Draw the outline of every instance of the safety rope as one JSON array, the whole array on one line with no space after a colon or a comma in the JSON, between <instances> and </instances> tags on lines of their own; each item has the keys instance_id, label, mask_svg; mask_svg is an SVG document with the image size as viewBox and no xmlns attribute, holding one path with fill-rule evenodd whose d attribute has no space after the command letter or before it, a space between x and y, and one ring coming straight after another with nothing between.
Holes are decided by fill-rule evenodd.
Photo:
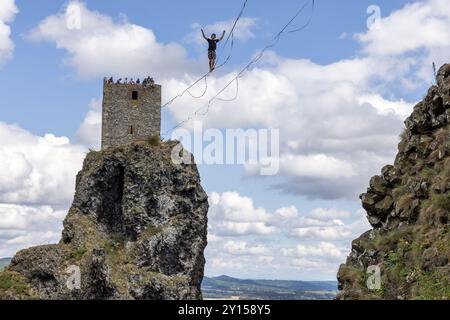
<instances>
[{"instance_id":1,"label":"safety rope","mask_svg":"<svg viewBox=\"0 0 450 320\"><path fill-rule=\"evenodd\" d=\"M264 55L266 51L276 46L280 40L282 35L286 33L293 33L298 32L304 29L309 26L312 21L312 18L315 12L315 0L309 0L295 13L295 14L289 21L274 37L271 43L265 46L242 70L230 81L214 96L203 106L196 110L193 115L190 116L165 132L164 135L166 135L170 132L177 129L197 116L205 116L209 111L212 104L215 100L220 100L219 96L234 82L236 81L237 85L237 89L236 94L239 90L239 85L238 80L250 67L259 61ZM298 17L305 9L311 1L312 1L312 9L311 14L308 20L302 27L287 31L286 31L290 26ZM206 108L205 113L200 111L205 108ZM232 100L231 101L235 100L237 96Z\"/></svg>"},{"instance_id":2,"label":"safety rope","mask_svg":"<svg viewBox=\"0 0 450 320\"><path fill-rule=\"evenodd\" d=\"M217 99L217 100L225 102L231 102L237 99L237 98L239 94L239 78L237 78L235 79L236 85L236 92L234 97L230 99L218 98Z\"/></svg>"},{"instance_id":3,"label":"safety rope","mask_svg":"<svg viewBox=\"0 0 450 320\"><path fill-rule=\"evenodd\" d=\"M234 46L234 31L236 27L238 22L241 18L242 17L248 2L248 0L245 0L245 1L240 12L237 17L229 33L220 53L219 53L217 61L219 61L221 56L225 49L227 44L231 37L230 53L229 54L223 63L218 65L216 69L223 67L228 61L231 57Z\"/></svg>"},{"instance_id":4,"label":"safety rope","mask_svg":"<svg viewBox=\"0 0 450 320\"><path fill-rule=\"evenodd\" d=\"M231 35L231 41L230 52L229 54L223 63L216 67L215 66L215 70L216 70L222 67L228 62L231 57L234 45L234 31L232 28ZM186 91L192 98L198 99L202 98L207 92L208 88L207 76L208 78L209 73L204 77L205 83L205 88L201 95L197 96L194 96L188 88ZM225 47L227 43L225 43L224 45L224 49Z\"/></svg>"},{"instance_id":5,"label":"safety rope","mask_svg":"<svg viewBox=\"0 0 450 320\"><path fill-rule=\"evenodd\" d=\"M225 65L229 60L232 54L233 49L234 45L234 32L236 27L244 12L246 7L249 0L245 0L243 5L237 17L234 22L232 27L227 37L224 45L221 52L222 54L229 40L231 39L231 48L230 52L225 61L216 67L215 70L219 69ZM165 103L160 107L163 109L172 104L177 99L182 97L185 93L189 93L192 97L193 95L188 91L191 89L197 84L204 79L207 81L206 78L213 72L211 70L203 75L198 79L181 92ZM202 95L197 98L203 97L206 93L207 89L207 82L206 83L206 87L205 91Z\"/></svg>"},{"instance_id":6,"label":"safety rope","mask_svg":"<svg viewBox=\"0 0 450 320\"><path fill-rule=\"evenodd\" d=\"M199 99L201 98L206 94L208 87L207 77L204 77L205 83L205 88L203 92L199 96L195 96L189 91L191 90L187 90L187 92L192 98Z\"/></svg>"}]
</instances>

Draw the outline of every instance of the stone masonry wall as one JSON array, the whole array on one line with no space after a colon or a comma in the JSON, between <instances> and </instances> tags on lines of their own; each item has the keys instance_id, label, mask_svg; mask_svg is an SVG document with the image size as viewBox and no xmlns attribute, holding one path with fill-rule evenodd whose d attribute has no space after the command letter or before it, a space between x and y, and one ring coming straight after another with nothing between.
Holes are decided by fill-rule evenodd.
<instances>
[{"instance_id":1,"label":"stone masonry wall","mask_svg":"<svg viewBox=\"0 0 450 320\"><path fill-rule=\"evenodd\" d=\"M102 149L123 145L146 139L152 136L159 136L161 125L161 85L125 84L110 83L104 82L102 114ZM132 91L138 91L138 100L132 100ZM132 125L132 134L130 131Z\"/></svg>"}]
</instances>

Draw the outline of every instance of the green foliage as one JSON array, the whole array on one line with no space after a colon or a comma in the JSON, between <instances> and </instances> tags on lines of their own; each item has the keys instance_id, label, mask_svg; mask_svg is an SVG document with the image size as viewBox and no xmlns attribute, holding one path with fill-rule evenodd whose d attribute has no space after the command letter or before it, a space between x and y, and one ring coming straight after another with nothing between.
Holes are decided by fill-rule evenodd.
<instances>
[{"instance_id":1,"label":"green foliage","mask_svg":"<svg viewBox=\"0 0 450 320\"><path fill-rule=\"evenodd\" d=\"M432 179L436 174L434 169L429 167L424 167L420 173L420 176L425 179L428 180Z\"/></svg>"},{"instance_id":2,"label":"green foliage","mask_svg":"<svg viewBox=\"0 0 450 320\"><path fill-rule=\"evenodd\" d=\"M443 299L445 300L450 298L450 284L448 274L437 272L422 272L419 277L417 282L418 284L418 294L416 299L427 300L439 300Z\"/></svg>"},{"instance_id":3,"label":"green foliage","mask_svg":"<svg viewBox=\"0 0 450 320\"><path fill-rule=\"evenodd\" d=\"M440 252L450 252L450 226L446 227L445 236L440 239L439 241L435 242L435 245L439 251Z\"/></svg>"},{"instance_id":4,"label":"green foliage","mask_svg":"<svg viewBox=\"0 0 450 320\"><path fill-rule=\"evenodd\" d=\"M78 249L69 253L67 257L67 260L70 261L80 261L81 259L87 251L88 250L84 247L79 249Z\"/></svg>"},{"instance_id":5,"label":"green foliage","mask_svg":"<svg viewBox=\"0 0 450 320\"><path fill-rule=\"evenodd\" d=\"M24 299L31 299L35 298L31 292L30 286L27 282L25 277L24 277L18 273L9 271L0 272L0 299L13 299L17 298Z\"/></svg>"},{"instance_id":6,"label":"green foliage","mask_svg":"<svg viewBox=\"0 0 450 320\"><path fill-rule=\"evenodd\" d=\"M102 151L92 150L94 149L89 149L89 151L87 155L87 159L88 158L91 160L97 160L101 159L102 155L103 155Z\"/></svg>"},{"instance_id":7,"label":"green foliage","mask_svg":"<svg viewBox=\"0 0 450 320\"><path fill-rule=\"evenodd\" d=\"M340 269L339 270L339 275L340 279L344 282L355 282L365 287L366 285L367 276L364 269L357 268L353 266L347 265L341 265Z\"/></svg>"},{"instance_id":8,"label":"green foliage","mask_svg":"<svg viewBox=\"0 0 450 320\"><path fill-rule=\"evenodd\" d=\"M442 172L440 176L444 177L445 178L449 178L450 176L450 158L449 158L444 161L444 166Z\"/></svg>"},{"instance_id":9,"label":"green foliage","mask_svg":"<svg viewBox=\"0 0 450 320\"><path fill-rule=\"evenodd\" d=\"M434 195L432 197L432 202L435 204L437 208L442 209L448 211L450 211L450 193L446 193L448 194L444 194Z\"/></svg>"},{"instance_id":10,"label":"green foliage","mask_svg":"<svg viewBox=\"0 0 450 320\"><path fill-rule=\"evenodd\" d=\"M160 137L156 135L152 136L150 136L147 140L148 143L152 146L158 146L160 145L162 141Z\"/></svg>"},{"instance_id":11,"label":"green foliage","mask_svg":"<svg viewBox=\"0 0 450 320\"><path fill-rule=\"evenodd\" d=\"M397 202L397 207L401 209L403 211L409 210L414 200L415 199L413 195L409 194L407 194L400 197Z\"/></svg>"},{"instance_id":12,"label":"green foliage","mask_svg":"<svg viewBox=\"0 0 450 320\"><path fill-rule=\"evenodd\" d=\"M387 233L377 235L374 241L377 248L378 248L385 252L388 252L395 249L400 241L401 240L406 240L411 241L413 235L413 231L409 228L405 229L396 229L391 231Z\"/></svg>"},{"instance_id":13,"label":"green foliage","mask_svg":"<svg viewBox=\"0 0 450 320\"><path fill-rule=\"evenodd\" d=\"M121 251L124 247L124 240L122 236L118 235L113 235L105 242L104 247L107 254L115 254L119 251Z\"/></svg>"},{"instance_id":14,"label":"green foliage","mask_svg":"<svg viewBox=\"0 0 450 320\"><path fill-rule=\"evenodd\" d=\"M386 254L385 259L384 261L387 266L387 267L392 268L396 267L401 260L401 259L400 255L398 251L392 251L394 250L390 251Z\"/></svg>"},{"instance_id":15,"label":"green foliage","mask_svg":"<svg viewBox=\"0 0 450 320\"><path fill-rule=\"evenodd\" d=\"M111 273L111 277L113 281L117 286L117 290L121 292L122 294L126 294L127 290L127 277L131 272L129 267L128 256L125 247L125 241L122 236L118 235L114 235L107 239L101 247L104 248L106 255L106 260L107 264L110 268Z\"/></svg>"},{"instance_id":16,"label":"green foliage","mask_svg":"<svg viewBox=\"0 0 450 320\"><path fill-rule=\"evenodd\" d=\"M146 238L151 237L162 232L163 230L164 229L160 226L149 225L144 231L142 234L142 237Z\"/></svg>"},{"instance_id":17,"label":"green foliage","mask_svg":"<svg viewBox=\"0 0 450 320\"><path fill-rule=\"evenodd\" d=\"M422 212L426 210L427 209L432 206L432 202L431 199L428 199L421 201L420 205L420 209Z\"/></svg>"},{"instance_id":18,"label":"green foliage","mask_svg":"<svg viewBox=\"0 0 450 320\"><path fill-rule=\"evenodd\" d=\"M445 142L449 135L449 129L447 128L440 128L435 134L436 139L442 144Z\"/></svg>"},{"instance_id":19,"label":"green foliage","mask_svg":"<svg viewBox=\"0 0 450 320\"><path fill-rule=\"evenodd\" d=\"M375 296L381 299L382 299L386 298L387 290L384 282L382 280L380 289L377 289L372 291Z\"/></svg>"},{"instance_id":20,"label":"green foliage","mask_svg":"<svg viewBox=\"0 0 450 320\"><path fill-rule=\"evenodd\" d=\"M408 194L409 193L409 189L408 189L407 185L402 185L396 188L392 191L394 201L395 200L400 199L402 197Z\"/></svg>"}]
</instances>

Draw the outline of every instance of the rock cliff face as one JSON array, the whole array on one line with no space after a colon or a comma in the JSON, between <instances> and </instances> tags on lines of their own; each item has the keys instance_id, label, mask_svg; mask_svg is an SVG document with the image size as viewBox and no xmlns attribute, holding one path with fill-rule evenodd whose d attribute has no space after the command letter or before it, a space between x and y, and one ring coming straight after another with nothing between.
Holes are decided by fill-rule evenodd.
<instances>
[{"instance_id":1,"label":"rock cliff face","mask_svg":"<svg viewBox=\"0 0 450 320\"><path fill-rule=\"evenodd\" d=\"M0 276L0 298L21 299L31 298L46 299L201 299L200 285L203 277L204 261L203 253L206 243L208 202L207 196L201 186L196 165L174 164L171 159L171 153L176 142L154 143L145 142L88 154L77 177L76 191L73 203L64 222L64 230L59 244L36 247L21 251L12 260L10 265Z\"/></svg>"},{"instance_id":2,"label":"rock cliff face","mask_svg":"<svg viewBox=\"0 0 450 320\"><path fill-rule=\"evenodd\" d=\"M367 193L361 195L362 204L368 215L368 220L374 228L352 242L352 249L345 264L341 265L338 275L341 292L337 298L344 299L450 299L450 224L449 220L450 206L450 65L445 65L439 71L436 86L431 87L423 101L416 105L412 114L405 122L406 130L402 135L398 153L394 165L389 165L383 168L380 176L376 176L371 179ZM374 279L367 272L368 266L379 266L382 285L368 290L367 282Z\"/></svg>"}]
</instances>

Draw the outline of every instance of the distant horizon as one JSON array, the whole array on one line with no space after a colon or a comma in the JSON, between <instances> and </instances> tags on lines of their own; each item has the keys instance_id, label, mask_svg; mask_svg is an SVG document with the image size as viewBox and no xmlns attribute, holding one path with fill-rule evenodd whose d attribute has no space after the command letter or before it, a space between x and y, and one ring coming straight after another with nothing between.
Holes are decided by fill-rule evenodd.
<instances>
[{"instance_id":1,"label":"distant horizon","mask_svg":"<svg viewBox=\"0 0 450 320\"><path fill-rule=\"evenodd\" d=\"M246 278L236 277L228 275L224 275L214 276L204 275L204 277L208 278L212 278L227 277L240 280L253 280L272 281L287 281L306 282L319 282L323 283L330 282L335 283L339 282L335 279L333 280L306 280L290 279L278 278L280 279L266 278Z\"/></svg>"},{"instance_id":2,"label":"distant horizon","mask_svg":"<svg viewBox=\"0 0 450 320\"><path fill-rule=\"evenodd\" d=\"M307 280L289 279L285 279L281 278L277 279L269 278L244 278L232 276L224 274L216 276L204 275L204 278L213 278L226 277L241 280L252 280L273 281L288 281L309 282L328 282L337 283L337 279L331 280ZM9 259L10 261L13 257L0 257L0 260Z\"/></svg>"}]
</instances>

